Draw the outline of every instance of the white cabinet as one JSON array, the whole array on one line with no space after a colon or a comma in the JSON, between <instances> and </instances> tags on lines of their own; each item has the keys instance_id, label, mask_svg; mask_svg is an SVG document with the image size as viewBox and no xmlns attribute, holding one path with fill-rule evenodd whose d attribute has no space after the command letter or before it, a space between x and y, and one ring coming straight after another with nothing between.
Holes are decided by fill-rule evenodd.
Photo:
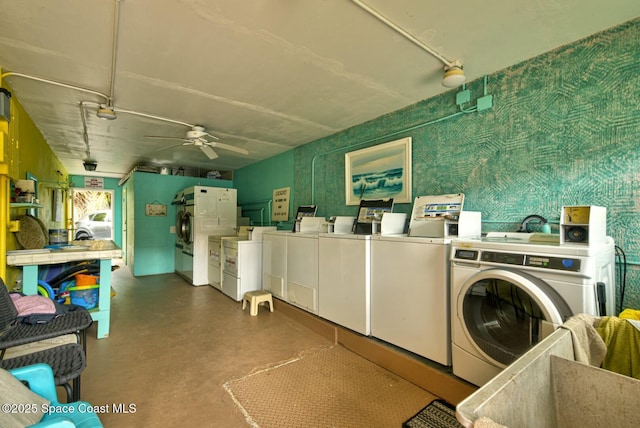
<instances>
[{"instance_id":1,"label":"white cabinet","mask_svg":"<svg viewBox=\"0 0 640 428\"><path fill-rule=\"evenodd\" d=\"M370 335L370 290L371 268L370 263L371 237L366 235L320 235L319 240L319 316L348 328L364 335Z\"/></svg>"},{"instance_id":2,"label":"white cabinet","mask_svg":"<svg viewBox=\"0 0 640 428\"><path fill-rule=\"evenodd\" d=\"M371 250L372 281L371 286L371 335L444 365L451 365L449 303L449 258L450 244L448 240L441 239L379 236L372 239Z\"/></svg>"}]
</instances>

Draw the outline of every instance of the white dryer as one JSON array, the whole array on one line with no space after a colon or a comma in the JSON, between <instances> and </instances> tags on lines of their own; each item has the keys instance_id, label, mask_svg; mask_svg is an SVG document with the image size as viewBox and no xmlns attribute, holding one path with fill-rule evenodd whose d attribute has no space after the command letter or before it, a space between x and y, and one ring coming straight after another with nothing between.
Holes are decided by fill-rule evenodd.
<instances>
[{"instance_id":1,"label":"white dryer","mask_svg":"<svg viewBox=\"0 0 640 428\"><path fill-rule=\"evenodd\" d=\"M213 235L232 235L236 234L237 218L237 198L236 189L221 188L201 186L193 186L178 193L174 201L178 207L176 225L176 272L192 284L197 286L208 284L208 236Z\"/></svg>"},{"instance_id":2,"label":"white dryer","mask_svg":"<svg viewBox=\"0 0 640 428\"><path fill-rule=\"evenodd\" d=\"M456 240L452 241L451 262L452 367L454 374L478 386L484 384L549 334L572 315L583 313L599 316L613 315L615 308L615 244L609 236L604 244L595 246L536 243L504 237L490 237L477 240Z\"/></svg>"}]
</instances>

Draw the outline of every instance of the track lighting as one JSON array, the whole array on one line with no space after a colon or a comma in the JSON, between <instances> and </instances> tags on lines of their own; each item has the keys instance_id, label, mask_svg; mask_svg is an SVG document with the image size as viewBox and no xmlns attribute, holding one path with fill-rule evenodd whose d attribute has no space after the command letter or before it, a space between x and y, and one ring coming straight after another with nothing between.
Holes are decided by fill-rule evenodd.
<instances>
[{"instance_id":1,"label":"track lighting","mask_svg":"<svg viewBox=\"0 0 640 428\"><path fill-rule=\"evenodd\" d=\"M101 104L97 110L97 117L98 117L105 120L113 120L117 118L115 110L110 106L102 104Z\"/></svg>"},{"instance_id":2,"label":"track lighting","mask_svg":"<svg viewBox=\"0 0 640 428\"><path fill-rule=\"evenodd\" d=\"M449 65L445 65L444 69L444 73L442 81L442 86L449 88L454 88L459 86L465 83L466 79L461 63L455 61Z\"/></svg>"}]
</instances>

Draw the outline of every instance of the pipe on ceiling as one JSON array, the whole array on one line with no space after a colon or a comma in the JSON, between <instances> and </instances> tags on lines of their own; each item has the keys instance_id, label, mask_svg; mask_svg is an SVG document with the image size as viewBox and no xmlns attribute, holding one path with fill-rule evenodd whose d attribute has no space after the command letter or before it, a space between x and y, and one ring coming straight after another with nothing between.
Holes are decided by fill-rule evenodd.
<instances>
[{"instance_id":1,"label":"pipe on ceiling","mask_svg":"<svg viewBox=\"0 0 640 428\"><path fill-rule=\"evenodd\" d=\"M454 61L447 58L412 35L394 23L378 11L359 0L353 0L351 1L373 16L419 47L424 50L437 59L442 62L445 66L450 67L456 65Z\"/></svg>"}]
</instances>

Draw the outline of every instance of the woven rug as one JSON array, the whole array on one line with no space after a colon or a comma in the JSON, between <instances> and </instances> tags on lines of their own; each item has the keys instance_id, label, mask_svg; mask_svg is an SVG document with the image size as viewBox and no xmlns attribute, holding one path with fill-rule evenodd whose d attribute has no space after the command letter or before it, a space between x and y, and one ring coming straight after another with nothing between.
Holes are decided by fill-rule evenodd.
<instances>
[{"instance_id":1,"label":"woven rug","mask_svg":"<svg viewBox=\"0 0 640 428\"><path fill-rule=\"evenodd\" d=\"M455 407L442 400L434 400L428 405L414 416L405 422L402 426L404 428L459 428L463 427L457 420L455 416Z\"/></svg>"},{"instance_id":2,"label":"woven rug","mask_svg":"<svg viewBox=\"0 0 640 428\"><path fill-rule=\"evenodd\" d=\"M264 428L323 427L357 428L366 427L400 427L405 420L416 413L425 403L437 398L428 392L340 346L318 349L294 359L250 374L244 377L227 382L224 386L244 414L247 421L251 426Z\"/></svg>"}]
</instances>

